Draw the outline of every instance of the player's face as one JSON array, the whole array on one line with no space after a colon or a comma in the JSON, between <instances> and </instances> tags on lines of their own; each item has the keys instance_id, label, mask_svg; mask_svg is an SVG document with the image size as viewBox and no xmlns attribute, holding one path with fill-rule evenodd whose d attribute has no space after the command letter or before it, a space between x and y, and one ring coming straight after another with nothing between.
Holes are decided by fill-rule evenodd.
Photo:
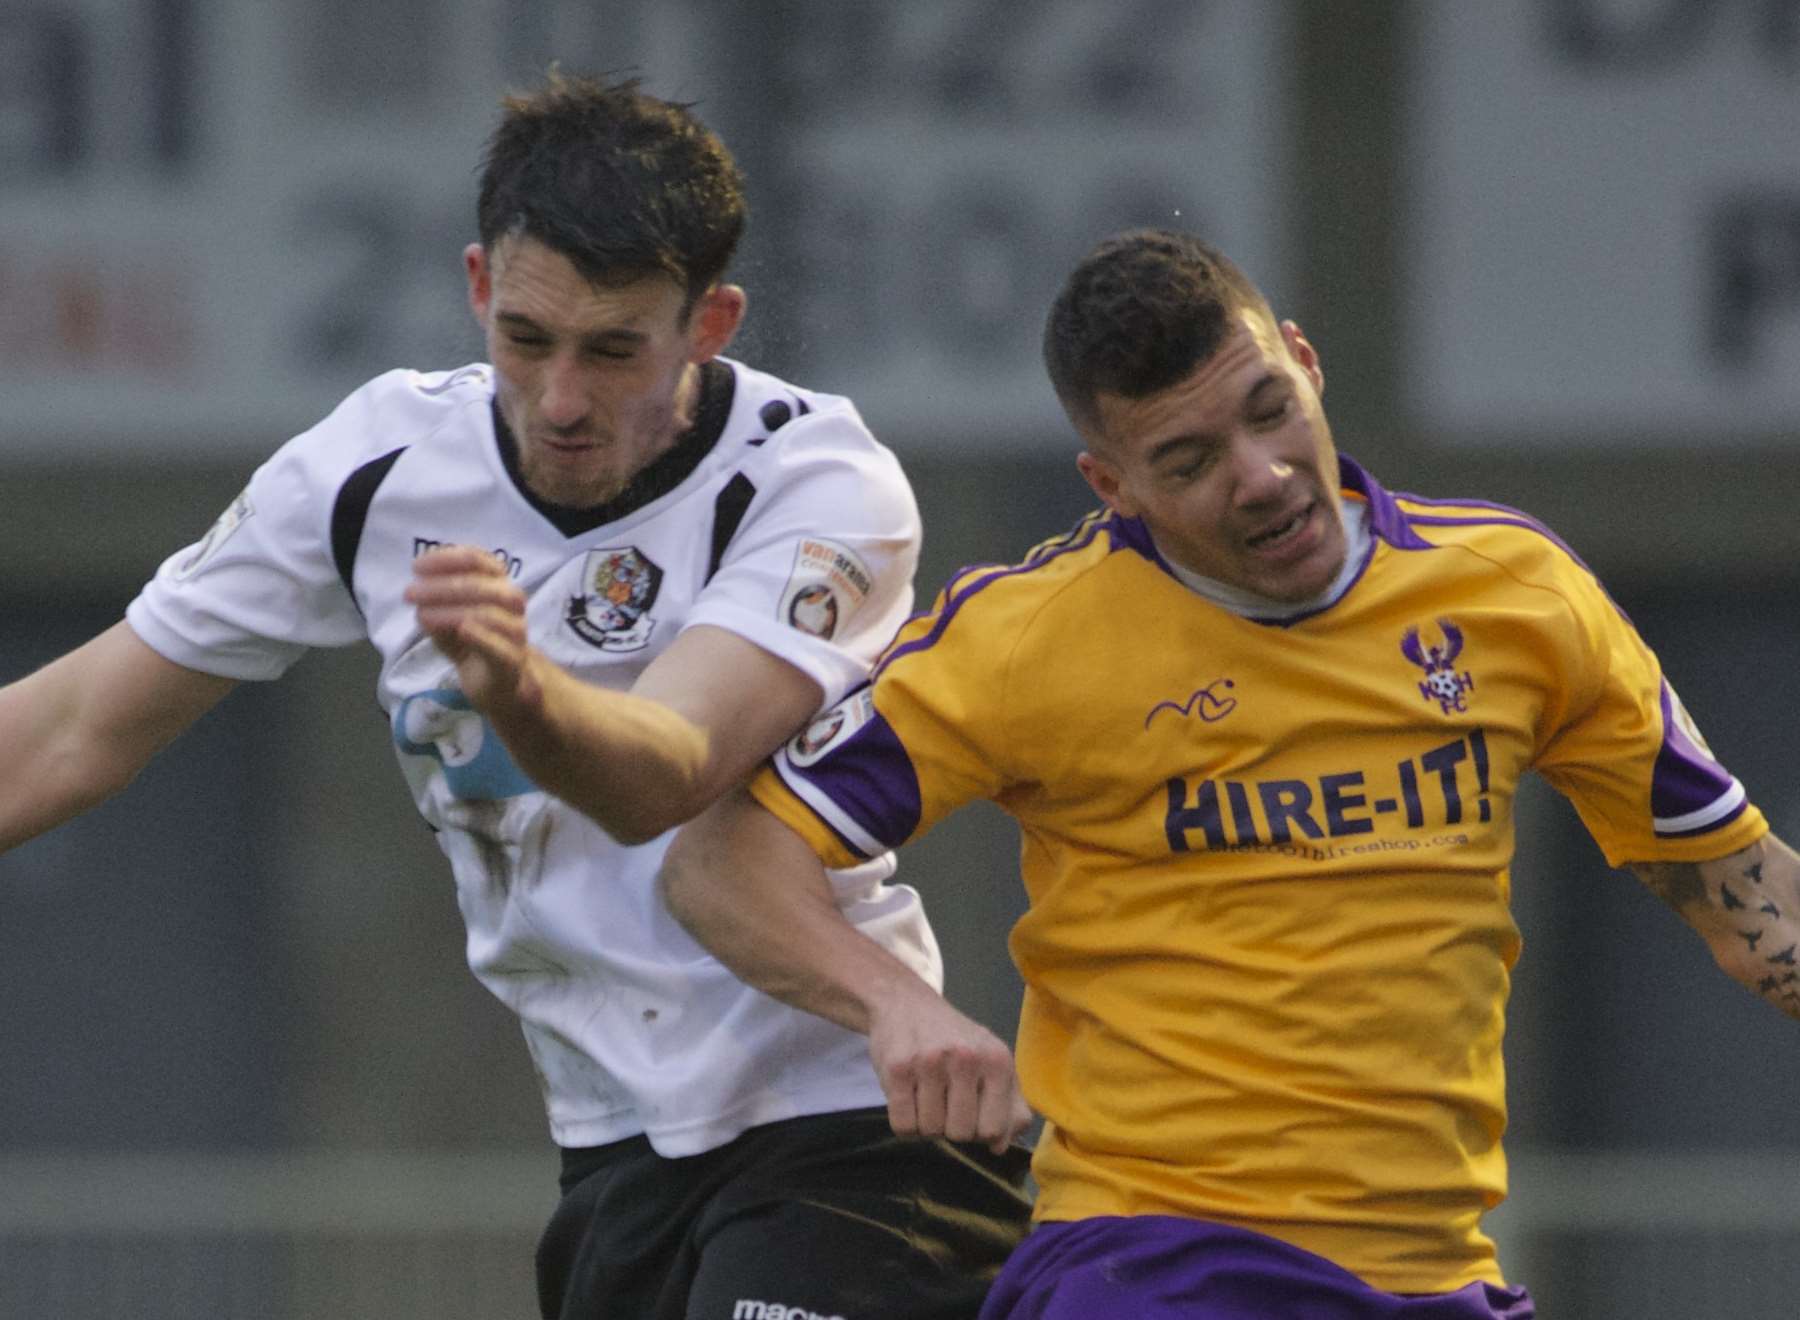
<instances>
[{"instance_id":1,"label":"player's face","mask_svg":"<svg viewBox=\"0 0 1800 1320\"><path fill-rule=\"evenodd\" d=\"M1348 553L1338 488L1337 456L1320 400L1323 381L1316 352L1291 321L1276 325L1264 312L1245 310L1222 347L1181 383L1140 400L1102 394L1099 403L1099 429L1079 461L1083 474L1105 502L1120 513L1142 518L1165 555L1196 573L1276 601L1300 602L1317 595L1330 585Z\"/></svg>"},{"instance_id":2,"label":"player's face","mask_svg":"<svg viewBox=\"0 0 1800 1320\"><path fill-rule=\"evenodd\" d=\"M724 349L742 318L745 296L736 286L716 285L683 317L684 290L673 280L652 276L627 284L606 287L590 282L566 256L533 239L508 236L486 251L477 243L464 251L472 308L485 333L489 358L496 369L499 408L517 443L521 472L528 487L540 498L560 506L591 507L615 497L636 473L664 452L691 422L700 365Z\"/></svg>"}]
</instances>

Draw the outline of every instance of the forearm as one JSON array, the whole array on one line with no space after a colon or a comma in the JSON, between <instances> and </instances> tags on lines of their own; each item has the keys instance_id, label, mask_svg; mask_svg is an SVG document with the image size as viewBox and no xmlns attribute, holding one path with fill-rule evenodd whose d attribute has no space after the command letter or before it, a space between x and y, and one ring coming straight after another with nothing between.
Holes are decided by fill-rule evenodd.
<instances>
[{"instance_id":1,"label":"forearm","mask_svg":"<svg viewBox=\"0 0 1800 1320\"><path fill-rule=\"evenodd\" d=\"M662 880L665 900L680 923L741 979L770 996L858 1032L869 1033L878 1010L921 994L937 998L937 991L895 955L857 930L840 911L828 877L815 854L794 834L740 792L729 796L678 837L663 865Z\"/></svg>"},{"instance_id":2,"label":"forearm","mask_svg":"<svg viewBox=\"0 0 1800 1320\"><path fill-rule=\"evenodd\" d=\"M1728 857L1701 863L1649 863L1630 868L1702 936L1720 967L1746 988L1790 1016L1800 1019L1800 856L1771 833L1752 846Z\"/></svg>"},{"instance_id":3,"label":"forearm","mask_svg":"<svg viewBox=\"0 0 1800 1320\"><path fill-rule=\"evenodd\" d=\"M65 702L59 699L54 672L42 671L0 689L0 745L7 749L0 761L0 853L9 850L81 813L127 783L137 767L119 767L124 773L107 774L108 767L83 755L78 741L72 734L73 722Z\"/></svg>"},{"instance_id":4,"label":"forearm","mask_svg":"<svg viewBox=\"0 0 1800 1320\"><path fill-rule=\"evenodd\" d=\"M889 1121L897 1133L983 1141L1000 1151L1031 1122L1007 1046L986 1028L963 1015L908 964L857 930L839 909L823 866L805 842L741 790L728 795L678 836L665 861L663 880L666 899L679 920L745 982L782 1001L869 1036L869 1057L888 1103Z\"/></svg>"},{"instance_id":5,"label":"forearm","mask_svg":"<svg viewBox=\"0 0 1800 1320\"><path fill-rule=\"evenodd\" d=\"M76 816L129 784L152 756L229 691L232 681L185 668L156 655L122 621L76 650L21 680L0 688L0 851L5 851Z\"/></svg>"},{"instance_id":6,"label":"forearm","mask_svg":"<svg viewBox=\"0 0 1800 1320\"><path fill-rule=\"evenodd\" d=\"M524 596L485 552L458 546L435 549L416 560L406 596L417 608L420 625L456 666L462 690L493 726L526 776L593 819L623 844L641 844L690 819L753 768L817 709L823 694L818 682L801 669L724 629L700 625L684 630L639 674L630 693L584 683L532 646L526 629Z\"/></svg>"},{"instance_id":7,"label":"forearm","mask_svg":"<svg viewBox=\"0 0 1800 1320\"><path fill-rule=\"evenodd\" d=\"M533 651L518 689L508 700L491 702L485 712L523 771L539 786L572 804L623 843L642 843L689 818L705 805L713 790L709 780L711 751L708 733L665 703L582 682Z\"/></svg>"}]
</instances>

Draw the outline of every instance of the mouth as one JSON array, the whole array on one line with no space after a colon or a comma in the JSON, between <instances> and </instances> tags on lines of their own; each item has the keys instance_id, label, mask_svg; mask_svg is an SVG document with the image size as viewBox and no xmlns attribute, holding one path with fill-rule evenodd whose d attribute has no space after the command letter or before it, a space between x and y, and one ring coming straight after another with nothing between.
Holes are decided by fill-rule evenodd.
<instances>
[{"instance_id":1,"label":"mouth","mask_svg":"<svg viewBox=\"0 0 1800 1320\"><path fill-rule=\"evenodd\" d=\"M537 443L541 449L564 457L575 457L592 452L600 447L597 441L591 438L582 438L547 436L539 436Z\"/></svg>"},{"instance_id":2,"label":"mouth","mask_svg":"<svg viewBox=\"0 0 1800 1320\"><path fill-rule=\"evenodd\" d=\"M1316 501L1308 503L1284 521L1246 538L1246 545L1254 551L1263 552L1279 550L1300 536L1309 524L1316 505Z\"/></svg>"}]
</instances>

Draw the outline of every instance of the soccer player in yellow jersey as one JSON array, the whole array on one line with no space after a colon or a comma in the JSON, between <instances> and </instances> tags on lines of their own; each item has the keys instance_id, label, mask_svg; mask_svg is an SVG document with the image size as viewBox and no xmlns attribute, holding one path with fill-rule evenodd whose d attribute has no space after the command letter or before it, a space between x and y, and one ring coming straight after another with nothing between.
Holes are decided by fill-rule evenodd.
<instances>
[{"instance_id":1,"label":"soccer player in yellow jersey","mask_svg":"<svg viewBox=\"0 0 1800 1320\"><path fill-rule=\"evenodd\" d=\"M1611 863L1631 867L1702 935L1725 971L1793 1015L1800 1005L1800 866L1696 732L1652 654L1583 563L1529 516L1495 505L1393 494L1333 447L1317 351L1227 260L1187 235L1141 230L1105 242L1075 269L1051 311L1044 344L1051 381L1087 448L1078 466L1106 507L1014 566L968 569L891 642L869 685L827 712L676 848L663 879L684 921L753 984L869 1034L896 1128L987 1139L1009 1131L1009 1077L966 1022L838 917L823 871L891 851L970 799L992 798L1020 822L1029 907L1009 941L1026 986L1016 1058L1022 1094L1047 1122L1036 1153L1037 1225L990 1294L984 1317L1521 1319L1535 1314L1527 1292L1507 1285L1479 1220L1504 1197L1502 1026L1519 935L1508 908L1515 789L1534 768L1571 800Z\"/></svg>"}]
</instances>

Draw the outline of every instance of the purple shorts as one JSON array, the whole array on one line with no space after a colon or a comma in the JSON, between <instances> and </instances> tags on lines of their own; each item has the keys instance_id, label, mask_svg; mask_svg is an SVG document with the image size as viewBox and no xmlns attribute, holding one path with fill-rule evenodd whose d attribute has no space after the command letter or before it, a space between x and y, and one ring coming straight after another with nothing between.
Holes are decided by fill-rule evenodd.
<instances>
[{"instance_id":1,"label":"purple shorts","mask_svg":"<svg viewBox=\"0 0 1800 1320\"><path fill-rule=\"evenodd\" d=\"M1537 1314L1527 1291L1477 1282L1451 1293L1404 1295L1382 1292L1323 1257L1262 1234L1199 1220L1168 1216L1132 1216L1040 1223L1015 1251L988 1295L980 1320L1091 1320L1095 1317L1131 1317L1135 1320L1530 1320Z\"/></svg>"}]
</instances>

